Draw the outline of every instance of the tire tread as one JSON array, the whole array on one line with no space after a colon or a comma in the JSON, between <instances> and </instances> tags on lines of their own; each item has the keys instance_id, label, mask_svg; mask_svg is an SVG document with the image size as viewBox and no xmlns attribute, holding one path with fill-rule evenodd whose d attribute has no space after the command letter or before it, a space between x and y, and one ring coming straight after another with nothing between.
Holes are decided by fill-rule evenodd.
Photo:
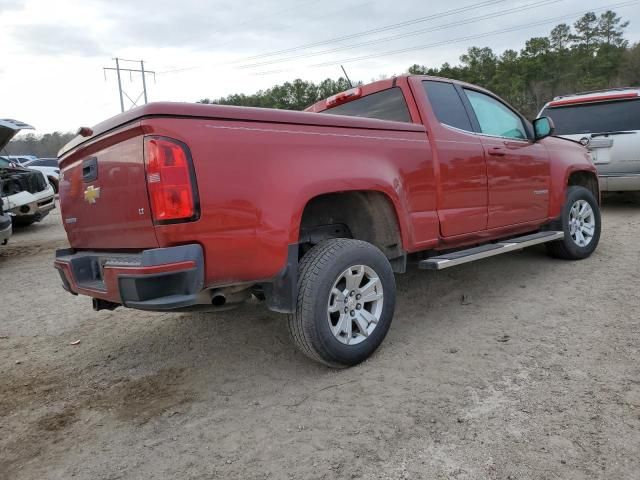
<instances>
[{"instance_id":1,"label":"tire tread","mask_svg":"<svg viewBox=\"0 0 640 480\"><path fill-rule=\"evenodd\" d=\"M601 221L599 212L593 211L596 215L598 224L597 229L597 234L594 238L592 247L586 255L573 252L567 247L568 243L573 241L568 237L567 225L567 220L565 217L566 210L569 204L572 203L574 197L578 196L582 196L585 200L589 200L592 205L597 209L598 205L596 200L591 192L583 186L575 186L568 187L566 198L566 202L563 208L563 213L560 221L562 230L565 232L565 239L545 244L547 253L554 258L569 260L579 260L587 257L596 249L600 235Z\"/></svg>"},{"instance_id":2,"label":"tire tread","mask_svg":"<svg viewBox=\"0 0 640 480\"><path fill-rule=\"evenodd\" d=\"M352 248L360 248L365 249L376 248L366 242L352 239L341 238L324 241L315 246L304 255L299 265L298 284L296 306L296 311L288 316L288 327L292 341L302 353L311 359L317 361L334 368L343 368L348 365L327 361L318 350L319 339L315 338L314 319L314 300L321 274L330 264L333 258L337 256L341 250Z\"/></svg>"}]
</instances>

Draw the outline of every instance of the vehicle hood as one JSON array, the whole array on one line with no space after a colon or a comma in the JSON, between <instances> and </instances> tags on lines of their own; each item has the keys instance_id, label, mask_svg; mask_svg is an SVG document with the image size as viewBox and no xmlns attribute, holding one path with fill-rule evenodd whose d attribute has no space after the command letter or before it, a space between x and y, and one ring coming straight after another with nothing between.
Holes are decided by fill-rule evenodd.
<instances>
[{"instance_id":1,"label":"vehicle hood","mask_svg":"<svg viewBox=\"0 0 640 480\"><path fill-rule=\"evenodd\" d=\"M555 148L564 148L577 151L587 152L587 149L578 141L572 138L569 138L565 136L559 136L553 135L542 140L543 143L548 146L552 146Z\"/></svg>"},{"instance_id":2,"label":"vehicle hood","mask_svg":"<svg viewBox=\"0 0 640 480\"><path fill-rule=\"evenodd\" d=\"M27 129L33 129L35 128L23 122L18 121L10 119L0 119L0 149L4 148L15 135L22 130Z\"/></svg>"},{"instance_id":3,"label":"vehicle hood","mask_svg":"<svg viewBox=\"0 0 640 480\"><path fill-rule=\"evenodd\" d=\"M588 171L597 172L590 151L578 142L562 137L553 136L545 138L541 142L550 153L552 158L557 161L566 165L572 165Z\"/></svg>"}]
</instances>

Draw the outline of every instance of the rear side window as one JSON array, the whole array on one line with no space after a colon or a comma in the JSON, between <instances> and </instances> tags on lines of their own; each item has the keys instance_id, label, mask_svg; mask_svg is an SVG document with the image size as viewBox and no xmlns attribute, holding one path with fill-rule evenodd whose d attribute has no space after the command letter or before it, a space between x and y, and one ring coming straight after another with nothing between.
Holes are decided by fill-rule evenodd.
<instances>
[{"instance_id":1,"label":"rear side window","mask_svg":"<svg viewBox=\"0 0 640 480\"><path fill-rule=\"evenodd\" d=\"M453 84L436 81L423 81L422 83L430 103L439 122L446 125L467 131L473 131L470 120L465 109L461 99Z\"/></svg>"},{"instance_id":2,"label":"rear side window","mask_svg":"<svg viewBox=\"0 0 640 480\"><path fill-rule=\"evenodd\" d=\"M581 104L546 108L541 112L541 116L550 116L554 123L556 135L561 135L595 133L636 130L640 130L640 99L634 100L618 101L602 103Z\"/></svg>"},{"instance_id":3,"label":"rear side window","mask_svg":"<svg viewBox=\"0 0 640 480\"><path fill-rule=\"evenodd\" d=\"M374 93L358 99L334 107L320 112L330 114L371 118L403 122L411 122L410 114L403 94L399 86L389 89Z\"/></svg>"}]
</instances>

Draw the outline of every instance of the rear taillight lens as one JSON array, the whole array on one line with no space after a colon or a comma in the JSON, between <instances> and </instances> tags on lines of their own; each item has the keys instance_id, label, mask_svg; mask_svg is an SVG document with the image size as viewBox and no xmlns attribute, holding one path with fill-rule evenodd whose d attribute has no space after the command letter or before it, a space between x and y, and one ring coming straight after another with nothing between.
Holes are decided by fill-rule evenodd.
<instances>
[{"instance_id":1,"label":"rear taillight lens","mask_svg":"<svg viewBox=\"0 0 640 480\"><path fill-rule=\"evenodd\" d=\"M144 143L146 175L147 185L153 219L157 223L172 223L195 220L199 217L198 193L190 156L188 149L183 143L165 137L151 136L145 138Z\"/></svg>"}]
</instances>

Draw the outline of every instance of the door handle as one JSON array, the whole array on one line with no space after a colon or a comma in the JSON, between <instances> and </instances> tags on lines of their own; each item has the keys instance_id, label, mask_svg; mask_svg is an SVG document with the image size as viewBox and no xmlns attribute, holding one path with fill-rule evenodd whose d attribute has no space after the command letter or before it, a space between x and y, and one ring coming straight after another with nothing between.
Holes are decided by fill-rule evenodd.
<instances>
[{"instance_id":1,"label":"door handle","mask_svg":"<svg viewBox=\"0 0 640 480\"><path fill-rule=\"evenodd\" d=\"M90 182L97 179L98 171L97 157L92 157L83 161L82 166L82 176L84 182Z\"/></svg>"},{"instance_id":2,"label":"door handle","mask_svg":"<svg viewBox=\"0 0 640 480\"><path fill-rule=\"evenodd\" d=\"M490 147L488 152L490 155L499 156L505 156L506 154L506 152L504 148L502 147Z\"/></svg>"}]
</instances>

